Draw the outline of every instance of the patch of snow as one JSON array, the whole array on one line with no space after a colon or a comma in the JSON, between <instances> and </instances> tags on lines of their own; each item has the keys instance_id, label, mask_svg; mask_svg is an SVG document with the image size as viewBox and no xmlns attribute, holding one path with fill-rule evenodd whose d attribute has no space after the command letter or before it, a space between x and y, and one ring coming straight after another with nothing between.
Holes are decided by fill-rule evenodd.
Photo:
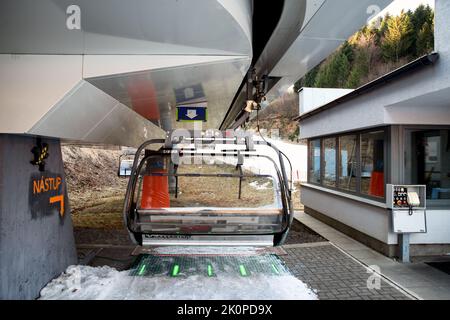
<instances>
[{"instance_id":1,"label":"patch of snow","mask_svg":"<svg viewBox=\"0 0 450 320\"><path fill-rule=\"evenodd\" d=\"M270 189L271 182L269 181L266 182L261 184L261 185L257 182L259 181L255 181L249 184L249 185L255 189L258 190L265 190Z\"/></svg>"},{"instance_id":2,"label":"patch of snow","mask_svg":"<svg viewBox=\"0 0 450 320\"><path fill-rule=\"evenodd\" d=\"M275 146L289 158L293 167L292 170L292 177L294 182L299 181L303 182L306 181L307 173L307 146L303 145L286 142L282 140L277 140L268 138L264 138ZM248 170L256 174L265 174L275 176L276 174L272 165L265 157L250 157L244 159L243 169ZM279 164L278 157L275 151L265 146L255 145L256 152L257 154L267 156L275 160L278 166ZM223 162L234 165L236 164L236 158L231 158L223 157ZM286 173L290 179L291 174L290 167L286 160L285 164L286 168ZM255 139L258 139L258 136L254 136Z\"/></svg>"},{"instance_id":3,"label":"patch of snow","mask_svg":"<svg viewBox=\"0 0 450 320\"><path fill-rule=\"evenodd\" d=\"M63 299L88 300L92 299L99 300L105 299L122 300L169 299L174 300L190 300L203 299L214 300L225 299L284 300L317 300L317 295L302 282L293 276L282 276L254 275L247 277L241 277L237 275L223 275L216 277L209 277L197 275L175 278L166 276L140 277L129 276L129 271L119 271L109 267L71 266L61 276L55 279L42 289L40 299L58 300Z\"/></svg>"}]
</instances>

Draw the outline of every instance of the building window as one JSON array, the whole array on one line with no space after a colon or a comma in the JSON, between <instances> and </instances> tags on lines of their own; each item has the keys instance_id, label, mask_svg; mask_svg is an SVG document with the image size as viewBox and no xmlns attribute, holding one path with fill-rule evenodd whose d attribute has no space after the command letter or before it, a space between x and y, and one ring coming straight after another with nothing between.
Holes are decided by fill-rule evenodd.
<instances>
[{"instance_id":1,"label":"building window","mask_svg":"<svg viewBox=\"0 0 450 320\"><path fill-rule=\"evenodd\" d=\"M309 182L319 184L321 183L321 169L320 171L321 165L321 142L320 138L315 140L311 140L309 144Z\"/></svg>"},{"instance_id":2,"label":"building window","mask_svg":"<svg viewBox=\"0 0 450 320\"><path fill-rule=\"evenodd\" d=\"M339 188L350 191L356 191L357 176L358 172L357 167L357 135L348 135L339 137Z\"/></svg>"},{"instance_id":3,"label":"building window","mask_svg":"<svg viewBox=\"0 0 450 320\"><path fill-rule=\"evenodd\" d=\"M407 131L406 137L407 141L406 146L406 181L411 184L422 184L427 186L427 193L428 205L450 205L450 129L442 130L438 129L432 130L413 130Z\"/></svg>"},{"instance_id":4,"label":"building window","mask_svg":"<svg viewBox=\"0 0 450 320\"><path fill-rule=\"evenodd\" d=\"M380 201L384 201L385 197L385 184L388 183L385 176L386 164L386 132L385 128L381 128L346 134L309 140L309 155L308 159L309 173L308 182L320 185L326 188L331 188L335 189Z\"/></svg>"},{"instance_id":5,"label":"building window","mask_svg":"<svg viewBox=\"0 0 450 320\"><path fill-rule=\"evenodd\" d=\"M323 140L324 152L324 162L323 164L324 168L323 185L329 187L336 187L336 146L337 148L336 138L329 138Z\"/></svg>"},{"instance_id":6,"label":"building window","mask_svg":"<svg viewBox=\"0 0 450 320\"><path fill-rule=\"evenodd\" d=\"M361 177L361 193L371 196L378 197L384 197L384 184L385 186L384 177L384 144L385 136L384 131L375 131L361 134L360 145L361 171L360 175Z\"/></svg>"}]
</instances>

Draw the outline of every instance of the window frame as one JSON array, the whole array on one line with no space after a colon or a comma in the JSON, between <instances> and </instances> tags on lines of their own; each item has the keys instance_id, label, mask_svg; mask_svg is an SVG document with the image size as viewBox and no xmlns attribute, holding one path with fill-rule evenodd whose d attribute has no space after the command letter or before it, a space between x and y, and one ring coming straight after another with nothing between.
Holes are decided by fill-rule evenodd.
<instances>
[{"instance_id":1,"label":"window frame","mask_svg":"<svg viewBox=\"0 0 450 320\"><path fill-rule=\"evenodd\" d=\"M355 196L376 201L382 203L386 203L386 185L390 179L390 165L389 161L390 157L389 149L390 141L390 126L381 126L362 130L345 132L337 134L321 136L308 139L308 149L311 141L320 140L321 155L320 178L320 183L312 182L310 175L312 162L309 151L308 150L307 177L307 182L309 184ZM361 163L361 137L365 134L382 130L384 134L383 155L383 166L384 172L383 179L384 196L380 197L372 196L361 192L361 172L362 168ZM340 188L339 170L340 166L340 137L347 136L350 135L355 135L356 137L356 180L356 187L355 191ZM334 187L324 185L325 164L324 151L324 139L335 139L336 143L335 161L336 169L336 186Z\"/></svg>"},{"instance_id":2,"label":"window frame","mask_svg":"<svg viewBox=\"0 0 450 320\"><path fill-rule=\"evenodd\" d=\"M322 154L322 150L323 142L321 138L315 138L311 139L308 139L307 142L307 179L308 183L309 183L320 186L322 183L322 158L323 160ZM319 139L320 151L320 162L319 175L320 183L312 182L312 175L313 171L312 170L313 158L313 154L311 148L311 142L315 141Z\"/></svg>"},{"instance_id":3,"label":"window frame","mask_svg":"<svg viewBox=\"0 0 450 320\"><path fill-rule=\"evenodd\" d=\"M361 186L362 161L361 152L361 141L362 135L369 133L380 131L384 131L383 155L383 194L384 194L383 198L369 195L362 193L360 188L360 193L367 198L373 200L378 200L383 199L384 202L386 202L386 184L391 180L387 177L390 177L390 162L389 164L390 155L389 150L391 149L387 146L390 146L390 127L382 127L378 129L374 128L360 132L359 137L359 164L360 186Z\"/></svg>"},{"instance_id":4,"label":"window frame","mask_svg":"<svg viewBox=\"0 0 450 320\"><path fill-rule=\"evenodd\" d=\"M337 161L339 157L338 156L339 144L338 146L339 141L338 137L337 137L331 136L333 137L327 137L321 138L321 169L320 167L321 175L321 186L332 189L334 189L338 187L338 169L339 167ZM327 186L324 185L325 177L325 147L324 140L331 140L334 139L335 141L335 187Z\"/></svg>"},{"instance_id":5,"label":"window frame","mask_svg":"<svg viewBox=\"0 0 450 320\"><path fill-rule=\"evenodd\" d=\"M360 134L356 132L349 132L351 133L347 133L340 135L337 136L338 149L337 154L337 161L339 161L339 164L337 174L337 190L345 192L354 195L358 195L358 194L360 190L360 158L360 145L359 147L360 141ZM340 138L346 136L356 136L356 148L355 152L356 164L355 190L351 190L342 188L340 186L340 179L339 170L341 162L340 151Z\"/></svg>"}]
</instances>

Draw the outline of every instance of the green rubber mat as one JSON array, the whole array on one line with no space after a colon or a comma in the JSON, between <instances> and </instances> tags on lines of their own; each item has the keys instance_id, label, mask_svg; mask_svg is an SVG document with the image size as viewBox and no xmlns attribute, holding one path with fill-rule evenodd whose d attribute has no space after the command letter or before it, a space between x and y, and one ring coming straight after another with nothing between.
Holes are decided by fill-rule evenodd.
<instances>
[{"instance_id":1,"label":"green rubber mat","mask_svg":"<svg viewBox=\"0 0 450 320\"><path fill-rule=\"evenodd\" d=\"M291 274L284 262L276 254L268 254L252 256L164 256L148 254L141 254L136 261L129 275L136 276L156 276L185 277L193 275L202 275L206 277L215 277L223 275L236 275L244 277L249 277L259 274L278 276Z\"/></svg>"}]
</instances>

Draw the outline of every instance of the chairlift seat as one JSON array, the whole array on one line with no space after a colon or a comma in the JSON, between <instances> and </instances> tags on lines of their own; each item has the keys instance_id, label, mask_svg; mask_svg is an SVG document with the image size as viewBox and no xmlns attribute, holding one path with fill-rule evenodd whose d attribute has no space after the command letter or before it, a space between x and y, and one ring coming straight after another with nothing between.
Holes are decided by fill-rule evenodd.
<instances>
[{"instance_id":1,"label":"chairlift seat","mask_svg":"<svg viewBox=\"0 0 450 320\"><path fill-rule=\"evenodd\" d=\"M242 143L247 149L243 151L227 150L222 152L212 151L209 156L227 156L236 160L232 166L237 173L191 173L180 170L179 160L184 157L204 156L204 151L177 149L175 145L165 141L155 140L144 143L136 152L125 199L124 219L132 240L138 244L191 245L209 245L213 244L228 245L281 245L286 237L293 217L290 189L281 153L268 143L254 142L250 145L261 144L271 148L278 153L278 163L268 156L256 154L254 148L248 148L250 138L246 137ZM216 206L203 206L201 201L195 206L188 205L184 206L179 196L179 179L194 180L198 178L239 179L239 190L235 196L242 205L237 207L228 207L225 202ZM243 180L250 185L250 180L267 178L267 175L244 173L244 160L251 157L266 158L273 166L275 174L271 176L272 188L246 204L246 196L251 192L257 193L264 189L251 189L248 185L246 190L242 189ZM164 148L158 151L146 151L146 146L153 143L163 144ZM275 202L268 204L264 203L272 191ZM225 190L231 192L229 188L217 184L220 194ZM175 192L170 185L170 179L174 179ZM185 138L176 141L180 144L185 143ZM257 205L261 199L260 207L247 207L251 205ZM196 187L206 187L197 181ZM163 199L155 199L159 193ZM199 142L192 138L189 142ZM221 139L213 139L216 144ZM234 142L238 144L238 137ZM211 202L207 198L205 203Z\"/></svg>"}]
</instances>

